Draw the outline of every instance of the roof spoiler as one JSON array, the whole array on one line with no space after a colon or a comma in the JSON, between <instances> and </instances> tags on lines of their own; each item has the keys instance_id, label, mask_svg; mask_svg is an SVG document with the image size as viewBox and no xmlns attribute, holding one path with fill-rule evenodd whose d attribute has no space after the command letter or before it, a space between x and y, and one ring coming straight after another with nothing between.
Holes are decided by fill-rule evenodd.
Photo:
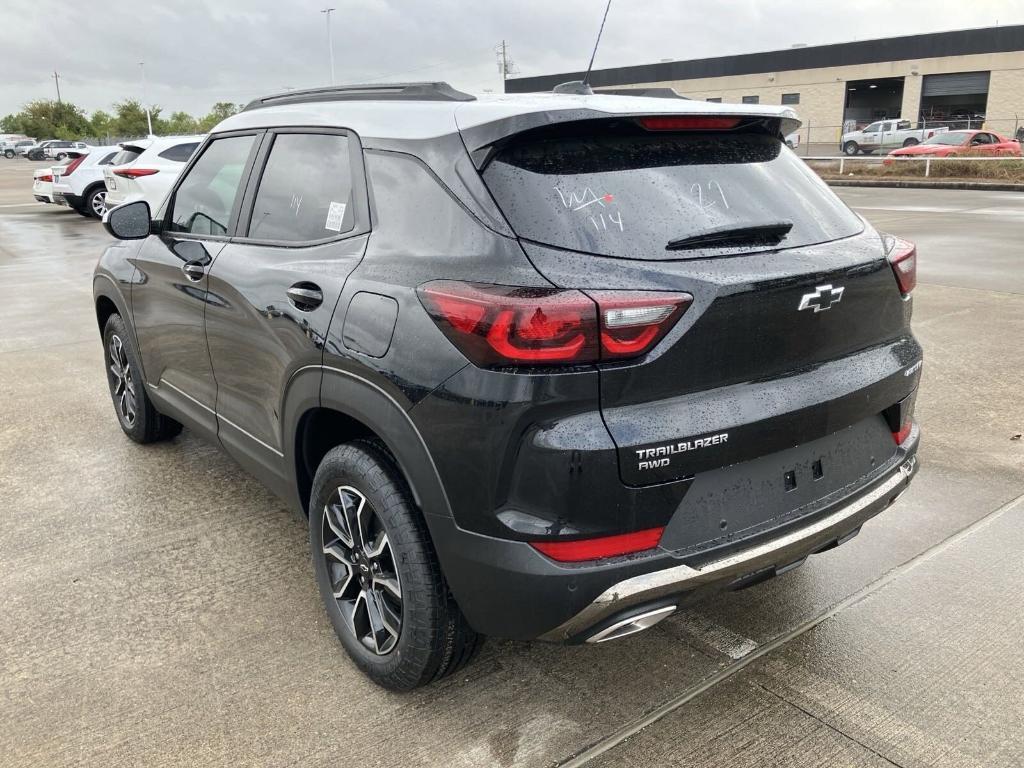
<instances>
[{"instance_id":1,"label":"roof spoiler","mask_svg":"<svg viewBox=\"0 0 1024 768\"><path fill-rule=\"evenodd\" d=\"M534 129L546 127L561 123L636 119L653 115L641 109L635 112L611 113L595 109L588 105L573 109L544 110L503 118L469 127L460 129L466 147L477 170L482 170L500 147L513 137ZM745 112L741 109L734 112L724 109L710 109L721 105L708 103L709 110L655 113L658 117L736 117L748 125L761 124L780 139L799 128L800 121L795 112L785 107L776 113ZM697 105L701 102L686 99Z\"/></svg>"},{"instance_id":2,"label":"roof spoiler","mask_svg":"<svg viewBox=\"0 0 1024 768\"><path fill-rule=\"evenodd\" d=\"M258 98L250 102L243 108L243 112L265 107L286 104L345 101L386 101L393 100L416 101L476 101L476 96L456 90L445 81L425 82L341 85L299 90L293 90Z\"/></svg>"},{"instance_id":3,"label":"roof spoiler","mask_svg":"<svg viewBox=\"0 0 1024 768\"><path fill-rule=\"evenodd\" d=\"M680 94L672 88L664 87L659 87L655 88L631 88L609 89L600 89L594 92L601 95L613 95L657 98L665 98L689 100L689 98Z\"/></svg>"}]
</instances>

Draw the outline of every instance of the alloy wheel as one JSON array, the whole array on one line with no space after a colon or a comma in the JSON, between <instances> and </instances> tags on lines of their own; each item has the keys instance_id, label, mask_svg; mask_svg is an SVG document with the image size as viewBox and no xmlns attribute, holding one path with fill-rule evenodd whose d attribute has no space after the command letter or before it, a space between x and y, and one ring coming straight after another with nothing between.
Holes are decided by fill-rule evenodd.
<instances>
[{"instance_id":1,"label":"alloy wheel","mask_svg":"<svg viewBox=\"0 0 1024 768\"><path fill-rule=\"evenodd\" d=\"M333 596L350 631L361 644L376 655L385 656L394 649L399 639L402 621L402 591L393 551L382 522L365 496L352 486L341 486L329 498L323 510L322 535L322 549Z\"/></svg>"},{"instance_id":2,"label":"alloy wheel","mask_svg":"<svg viewBox=\"0 0 1024 768\"><path fill-rule=\"evenodd\" d=\"M137 412L137 400L135 386L124 345L119 335L113 334L110 339L108 350L108 363L111 376L110 383L119 413L123 421L129 428L133 426L136 420Z\"/></svg>"},{"instance_id":3,"label":"alloy wheel","mask_svg":"<svg viewBox=\"0 0 1024 768\"><path fill-rule=\"evenodd\" d=\"M90 204L93 212L97 218L102 218L104 211L106 191L100 191L91 196Z\"/></svg>"}]
</instances>

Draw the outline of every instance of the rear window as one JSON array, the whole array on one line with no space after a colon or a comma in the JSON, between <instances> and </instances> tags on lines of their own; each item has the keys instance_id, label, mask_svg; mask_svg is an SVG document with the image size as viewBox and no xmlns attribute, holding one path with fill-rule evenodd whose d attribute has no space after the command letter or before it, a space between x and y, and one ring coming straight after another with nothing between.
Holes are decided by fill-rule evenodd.
<instances>
[{"instance_id":1,"label":"rear window","mask_svg":"<svg viewBox=\"0 0 1024 768\"><path fill-rule=\"evenodd\" d=\"M199 145L199 141L175 145L159 153L159 157L175 162L183 163L188 161Z\"/></svg>"},{"instance_id":2,"label":"rear window","mask_svg":"<svg viewBox=\"0 0 1024 768\"><path fill-rule=\"evenodd\" d=\"M125 165L132 162L142 153L140 149L125 147L111 158L110 165L116 166Z\"/></svg>"},{"instance_id":3,"label":"rear window","mask_svg":"<svg viewBox=\"0 0 1024 768\"><path fill-rule=\"evenodd\" d=\"M484 180L519 236L543 244L601 255L634 259L680 259L753 252L767 247L757 243L708 246L684 250L666 250L669 242L717 230L788 223L793 225L775 248L804 246L851 236L861 231L864 225L794 153L785 151L783 142L766 134L736 133L659 134L635 130L586 136L561 135L518 142L501 150L483 172Z\"/></svg>"}]
</instances>

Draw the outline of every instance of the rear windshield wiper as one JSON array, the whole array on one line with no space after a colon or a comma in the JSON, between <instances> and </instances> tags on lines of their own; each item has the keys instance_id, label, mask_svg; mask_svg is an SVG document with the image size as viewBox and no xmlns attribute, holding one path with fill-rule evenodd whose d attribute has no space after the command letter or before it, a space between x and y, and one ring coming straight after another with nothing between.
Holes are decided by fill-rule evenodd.
<instances>
[{"instance_id":1,"label":"rear windshield wiper","mask_svg":"<svg viewBox=\"0 0 1024 768\"><path fill-rule=\"evenodd\" d=\"M731 226L709 230L702 233L673 240L667 243L666 250L688 250L709 247L722 247L755 244L773 245L781 241L793 227L793 222L784 221L767 224L737 227Z\"/></svg>"}]
</instances>

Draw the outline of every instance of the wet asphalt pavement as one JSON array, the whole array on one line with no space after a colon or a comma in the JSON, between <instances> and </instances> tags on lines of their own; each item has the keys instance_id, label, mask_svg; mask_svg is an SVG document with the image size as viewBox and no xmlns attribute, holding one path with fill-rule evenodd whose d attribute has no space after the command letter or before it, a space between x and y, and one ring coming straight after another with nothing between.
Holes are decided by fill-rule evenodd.
<instances>
[{"instance_id":1,"label":"wet asphalt pavement","mask_svg":"<svg viewBox=\"0 0 1024 768\"><path fill-rule=\"evenodd\" d=\"M51 206L27 205L31 163L0 160L0 750L1 766L329 765L408 766L684 765L689 766L1017 766L1024 751L1024 442L1010 438L1024 430L1024 196L1009 193L844 188L842 196L880 227L918 241L921 262L914 325L927 354L917 412L924 432L919 476L908 492L850 542L765 585L715 598L640 635L604 646L581 648L492 641L462 675L411 695L393 695L373 687L347 662L320 607L307 556L305 528L283 505L221 453L187 433L169 443L143 448L122 437L108 397L91 297L90 272L107 237L97 223Z\"/></svg>"}]
</instances>

